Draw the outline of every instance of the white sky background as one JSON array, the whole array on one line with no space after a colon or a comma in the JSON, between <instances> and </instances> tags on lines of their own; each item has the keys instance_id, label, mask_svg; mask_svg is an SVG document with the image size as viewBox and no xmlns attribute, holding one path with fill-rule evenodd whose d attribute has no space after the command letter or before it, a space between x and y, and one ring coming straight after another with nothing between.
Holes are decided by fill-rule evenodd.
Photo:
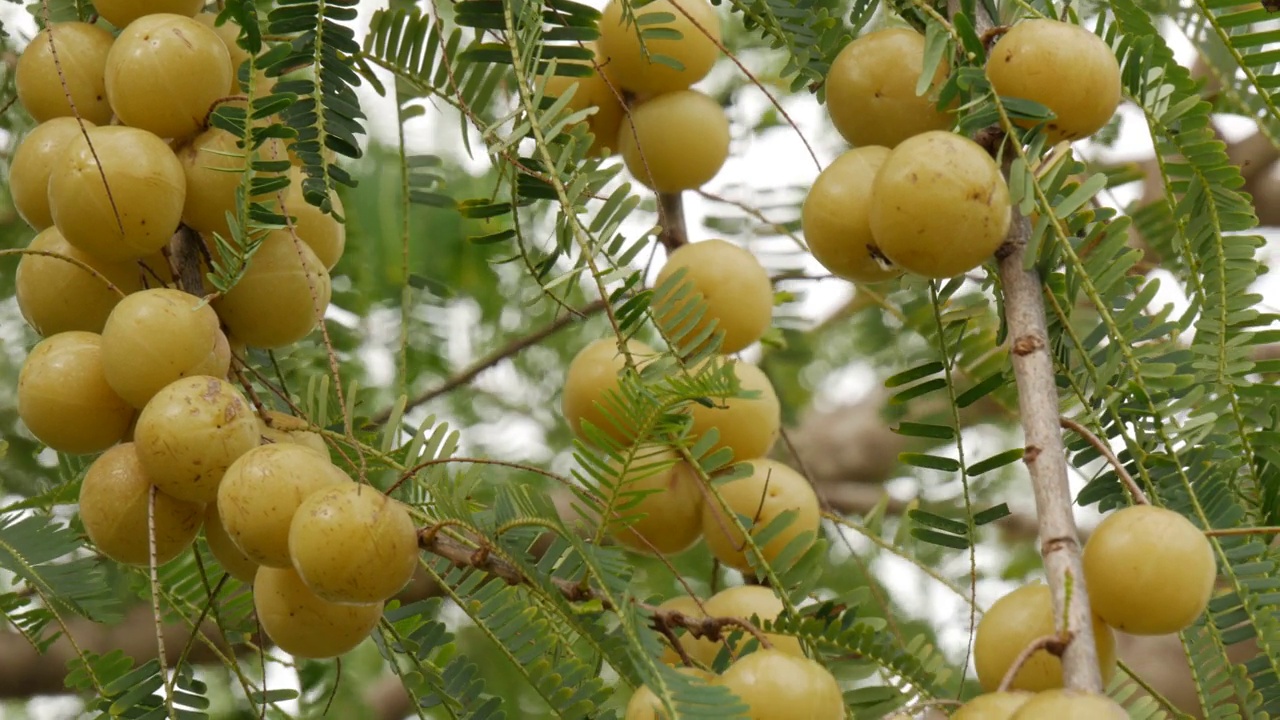
<instances>
[{"instance_id":1,"label":"white sky background","mask_svg":"<svg viewBox=\"0 0 1280 720\"><path fill-rule=\"evenodd\" d=\"M783 186L810 184L819 172L795 130L783 125L753 137L746 128L768 107L768 99L756 88L740 91L730 117L735 120L732 153L722 172L705 187L708 191L754 205L756 199ZM897 600L914 614L941 620L968 616L965 606L906 562L888 555L876 567ZM442 155L480 173L488 164L487 156L466 157L458 137L458 122L449 110L412 119L405 128L410 152ZM782 98L784 107L814 148L823 167L846 148L816 99L806 93ZM1114 161L1148 158L1152 147L1140 114L1130 108L1121 108L1126 118L1117 148L1112 151L1082 143L1077 146L1081 155ZM824 407L857 400L878 380L865 366L855 366L826 378L820 391ZM817 323L852 297L852 285L833 280L813 284L800 306L790 312ZM358 90L372 137L391 144L396 142L394 97L378 97L367 84ZM459 368L470 363L484 348L472 348L467 329L474 320L468 308L459 308L445 321L459 329L450 343L449 354ZM691 241L712 237L701 221L709 214L734 215L733 208L708 202L694 193L686 193L685 208ZM17 4L1 3L0 19L11 34L28 37L35 31L29 15ZM30 704L31 717L46 719L74 716L80 703L38 699ZM944 648L952 653L962 653L970 635L966 622L951 622L941 635ZM1177 312L1186 307L1186 298L1167 274L1152 307L1173 303ZM532 430L510 438L520 453L540 443L540 434L515 418L512 426L502 428L503 433L522 427ZM1257 286L1271 310L1280 294L1279 273L1261 278ZM983 608L1013 587L1007 583L991 582L980 585L978 601ZM1174 27L1166 36L1181 62L1189 63L1194 49ZM298 687L294 673L281 665L269 671L270 687ZM363 355L372 368L390 371L393 365L388 352L372 346ZM370 16L386 2L361 2L356 36L363 39ZM622 230L633 238L646 231L657 219L640 214ZM979 565L995 569L1002 560L991 548L980 548ZM731 63L722 63L704 84L715 83L738 71ZM1246 135L1253 124L1246 119L1225 123L1228 134ZM1124 187L1105 203L1121 206L1133 199L1136 190ZM1029 492L1026 498L1010 498L1011 507L1030 509ZM891 483L888 490L917 491L918 484ZM511 377L499 371L481 381L498 383ZM809 257L806 271L824 275L824 269ZM385 86L392 87L390 74L378 71ZM605 0L586 0L589 4L602 8ZM1268 260L1276 252L1268 247L1262 250ZM863 551L867 546L854 538L854 547ZM757 356L754 348L744 353L749 359ZM484 147L473 133L473 147ZM334 319L351 319L339 310ZM1080 518L1091 523L1091 513ZM0 706L0 720L7 716ZM779 248L792 247L787 240ZM1076 476L1077 490L1083 481Z\"/></svg>"}]
</instances>

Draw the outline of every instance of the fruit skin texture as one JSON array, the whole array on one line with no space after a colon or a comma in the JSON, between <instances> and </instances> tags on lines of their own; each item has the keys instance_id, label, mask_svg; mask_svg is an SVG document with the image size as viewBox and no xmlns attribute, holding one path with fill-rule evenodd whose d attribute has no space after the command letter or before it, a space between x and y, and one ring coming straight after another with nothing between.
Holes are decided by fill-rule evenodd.
<instances>
[{"instance_id":1,"label":"fruit skin texture","mask_svg":"<svg viewBox=\"0 0 1280 720\"><path fill-rule=\"evenodd\" d=\"M1011 205L1008 187L996 163L983 148L967 138L950 132L937 131L920 134L901 143L885 160L873 183L870 216L871 233L885 257L908 271L930 278L944 279L967 272L991 257L1004 241L1011 222Z\"/></svg>"},{"instance_id":2,"label":"fruit skin texture","mask_svg":"<svg viewBox=\"0 0 1280 720\"><path fill-rule=\"evenodd\" d=\"M320 659L335 657L353 649L368 636L382 616L383 604L347 605L327 602L313 594L292 568L265 567L259 567L254 584L254 602L258 617L266 634L282 650L297 657Z\"/></svg>"},{"instance_id":3,"label":"fruit skin texture","mask_svg":"<svg viewBox=\"0 0 1280 720\"><path fill-rule=\"evenodd\" d=\"M599 405L606 404L606 394L616 392L619 386L619 376L625 366L625 358L618 350L617 341L613 338L604 338L590 343L578 352L568 367L562 397L562 413L576 436L587 441L583 423L589 423L616 442L624 446L631 444L635 439L628 436L626 429L616 427ZM656 353L652 348L638 340L629 340L627 344L629 354L638 366Z\"/></svg>"},{"instance_id":4,"label":"fruit skin texture","mask_svg":"<svg viewBox=\"0 0 1280 720\"><path fill-rule=\"evenodd\" d=\"M748 620L754 615L763 620L775 620L784 612L784 604L773 590L764 586L744 585L727 588L715 594L704 603L706 615L712 617L734 617ZM692 641L697 644L690 652L691 656L711 666L723 645L728 644L731 657L737 658L743 646L754 639L743 630L741 636L720 643L701 638ZM773 651L804 658L802 646L796 637L772 633L764 633L773 646ZM726 638L738 632L728 628L724 634Z\"/></svg>"},{"instance_id":5,"label":"fruit skin texture","mask_svg":"<svg viewBox=\"0 0 1280 720\"><path fill-rule=\"evenodd\" d=\"M576 88L565 109L569 114L593 107L598 109L585 120L587 127L594 137L588 155L601 156L617 150L619 129L625 113L615 89L620 93L624 90L619 87L612 88L593 66L590 75L583 77L556 75L547 76L542 80L544 97L552 99L559 98L572 87ZM597 66L605 62L599 53L598 45L593 43ZM568 61L557 61L562 65Z\"/></svg>"},{"instance_id":6,"label":"fruit skin texture","mask_svg":"<svg viewBox=\"0 0 1280 720\"><path fill-rule=\"evenodd\" d=\"M669 720L669 716L663 708L661 702L648 686L641 686L633 694L625 710L624 720ZM699 668L682 667L677 669L678 672L710 682L713 682L716 676Z\"/></svg>"},{"instance_id":7,"label":"fruit skin texture","mask_svg":"<svg viewBox=\"0 0 1280 720\"><path fill-rule=\"evenodd\" d=\"M140 413L134 433L138 454L153 483L162 490L176 498L203 503L213 502L217 496L218 487L228 467L241 456L259 445L257 421L249 403L239 391L227 381L211 376L198 375L177 380L160 390Z\"/></svg>"},{"instance_id":8,"label":"fruit skin texture","mask_svg":"<svg viewBox=\"0 0 1280 720\"><path fill-rule=\"evenodd\" d=\"M235 213L235 194L241 183L248 155L259 161L284 160L287 156L283 141L272 138L250 152L238 145L240 139L223 129L209 128L196 136L178 149L177 156L183 168L186 186L186 199L181 220L201 233L218 232L225 238L230 239L226 213ZM258 172L259 177L270 175Z\"/></svg>"},{"instance_id":9,"label":"fruit skin texture","mask_svg":"<svg viewBox=\"0 0 1280 720\"><path fill-rule=\"evenodd\" d=\"M36 230L43 230L54 224L49 206L48 189L53 160L81 130L79 122L72 117L57 117L40 124L24 137L15 151L11 163L9 178L10 182L10 192L16 210L23 219ZM84 121L86 128L96 127L94 123Z\"/></svg>"},{"instance_id":10,"label":"fruit skin texture","mask_svg":"<svg viewBox=\"0 0 1280 720\"><path fill-rule=\"evenodd\" d=\"M185 139L201 131L213 102L225 96L234 78L230 56L225 44L213 30L189 16L166 13L153 13L140 18L123 29L108 54L105 77L107 95L113 111L125 124L151 132L162 138Z\"/></svg>"},{"instance_id":11,"label":"fruit skin texture","mask_svg":"<svg viewBox=\"0 0 1280 720\"><path fill-rule=\"evenodd\" d=\"M38 32L19 57L15 71L15 80L19 100L37 122L44 122L52 118L74 116L66 97L68 91L80 117L95 125L105 125L112 120L112 111L107 99L104 76L108 55L114 41L112 35L102 28L82 22L62 22ZM50 31L57 54L57 66L49 39ZM62 83L64 78L66 82L65 92Z\"/></svg>"},{"instance_id":12,"label":"fruit skin texture","mask_svg":"<svg viewBox=\"0 0 1280 720\"><path fill-rule=\"evenodd\" d=\"M619 128L619 147L628 170L637 181L659 193L671 193L698 188L716 176L728 157L730 141L729 121L722 107L709 96L693 90L682 90L661 95L635 106Z\"/></svg>"},{"instance_id":13,"label":"fruit skin texture","mask_svg":"<svg viewBox=\"0 0 1280 720\"><path fill-rule=\"evenodd\" d=\"M156 253L167 243L179 225L186 196L186 186L181 164L168 145L152 133L132 127L106 126L87 130L89 142L81 135L74 136L65 151L57 156L51 171L48 191L52 219L69 243L93 255L108 260L141 259Z\"/></svg>"},{"instance_id":14,"label":"fruit skin texture","mask_svg":"<svg viewBox=\"0 0 1280 720\"><path fill-rule=\"evenodd\" d=\"M337 603L364 604L384 601L400 590L411 578L419 560L416 528L405 506L368 485L343 483L311 493L299 506L291 522L288 542L293 567L310 590L323 599Z\"/></svg>"},{"instance_id":15,"label":"fruit skin texture","mask_svg":"<svg viewBox=\"0 0 1280 720\"><path fill-rule=\"evenodd\" d=\"M1083 570L1093 609L1107 624L1123 632L1139 635L1156 635L1177 633L1191 625L1204 612L1213 593L1218 572L1213 547L1201 530L1177 512L1148 505L1138 505L1119 510L1104 518L1087 541L1083 554Z\"/></svg>"},{"instance_id":16,"label":"fruit skin texture","mask_svg":"<svg viewBox=\"0 0 1280 720\"><path fill-rule=\"evenodd\" d=\"M1036 695L1011 716L1010 720L1127 720L1130 716L1125 709L1106 696L1072 690L1055 689L1042 692Z\"/></svg>"},{"instance_id":17,"label":"fruit skin texture","mask_svg":"<svg viewBox=\"0 0 1280 720\"><path fill-rule=\"evenodd\" d=\"M895 267L887 269L872 255L875 242L871 232L869 215L872 184L877 173L891 152L883 146L863 146L843 153L818 175L808 193L802 207L802 229L811 253L832 274L854 282L873 283L892 279L901 275L903 269ZM883 255L876 247L875 254Z\"/></svg>"},{"instance_id":18,"label":"fruit skin texture","mask_svg":"<svg viewBox=\"0 0 1280 720\"><path fill-rule=\"evenodd\" d=\"M784 464L768 459L750 461L751 475L716 486L719 492L734 513L752 519L746 523L753 535L765 528L779 515L790 510L798 512L787 527L759 548L765 560L772 563L793 539L805 533L811 533L809 545L816 541L820 527L821 515L817 496L805 478ZM709 549L722 563L746 572L752 572L743 535L713 498L708 498L703 506L702 527Z\"/></svg>"},{"instance_id":19,"label":"fruit skin texture","mask_svg":"<svg viewBox=\"0 0 1280 720\"><path fill-rule=\"evenodd\" d=\"M33 348L20 370L17 391L17 408L19 417L35 437L50 447L61 452L79 454L103 451L119 441L127 432L134 415L133 409L110 388L103 374L101 337L92 333L74 331L57 334L42 341Z\"/></svg>"},{"instance_id":20,"label":"fruit skin texture","mask_svg":"<svg viewBox=\"0 0 1280 720\"><path fill-rule=\"evenodd\" d=\"M966 703L952 716L952 720L1009 720L1018 709L1028 702L1034 696L1031 692L1019 691L993 692L975 697Z\"/></svg>"},{"instance_id":21,"label":"fruit skin texture","mask_svg":"<svg viewBox=\"0 0 1280 720\"><path fill-rule=\"evenodd\" d=\"M94 461L85 476L79 495L80 516L88 536L103 554L121 563L136 565L149 565L150 545L148 520L151 484L138 458L133 443L123 443L110 448ZM157 565L162 565L174 559L190 546L199 531L205 508L202 504L181 501L157 490L155 501L155 516Z\"/></svg>"},{"instance_id":22,"label":"fruit skin texture","mask_svg":"<svg viewBox=\"0 0 1280 720\"><path fill-rule=\"evenodd\" d=\"M219 331L217 314L199 298L181 291L167 288L154 288L131 294L119 302L108 317L103 330L103 364L107 382L124 399L140 410L162 388L182 377L193 375L213 351Z\"/></svg>"},{"instance_id":23,"label":"fruit skin texture","mask_svg":"<svg viewBox=\"0 0 1280 720\"><path fill-rule=\"evenodd\" d=\"M613 0L606 7L600 20L599 48L604 71L613 83L640 95L655 95L685 90L708 74L721 53L717 45L721 37L719 17L714 7L706 0L658 0L635 10L635 18L641 19L654 14L668 14L675 17L667 22L642 24L646 32L656 28L680 31L681 39L645 38L642 48L636 25L624 23L622 0ZM681 70L650 59L655 55L673 58L683 66Z\"/></svg>"},{"instance_id":24,"label":"fruit skin texture","mask_svg":"<svg viewBox=\"0 0 1280 720\"><path fill-rule=\"evenodd\" d=\"M979 622L976 633L974 652L975 664L979 680L985 691L991 692L997 689L1005 673L1017 657L1031 642L1055 632L1051 593L1047 585L1035 583L1017 589L996 601ZM1036 692L1063 687L1062 660L1040 649L1021 667L1009 689ZM1093 629L1097 645L1102 682L1105 686L1115 674L1116 666L1115 639L1111 629L1095 615L1093 619Z\"/></svg>"},{"instance_id":25,"label":"fruit skin texture","mask_svg":"<svg viewBox=\"0 0 1280 720\"><path fill-rule=\"evenodd\" d=\"M844 720L845 709L839 685L829 671L815 661L772 650L760 650L736 661L718 679L718 683L729 688L750 706L749 717L753 720Z\"/></svg>"},{"instance_id":26,"label":"fruit skin texture","mask_svg":"<svg viewBox=\"0 0 1280 720\"><path fill-rule=\"evenodd\" d=\"M206 542L214 557L225 571L238 580L247 584L253 583L259 566L236 546L227 533L219 515L216 502L209 502L205 509L203 525Z\"/></svg>"},{"instance_id":27,"label":"fruit skin texture","mask_svg":"<svg viewBox=\"0 0 1280 720\"><path fill-rule=\"evenodd\" d=\"M617 542L637 552L671 554L680 552L693 545L701 534L700 512L702 495L697 475L674 451L663 447L640 448L626 475L616 479L616 466L614 481L621 484L609 533ZM619 519L626 519L629 524L624 527ZM639 500L633 493L645 493Z\"/></svg>"},{"instance_id":28,"label":"fruit skin texture","mask_svg":"<svg viewBox=\"0 0 1280 720\"><path fill-rule=\"evenodd\" d=\"M720 239L712 239L681 246L671 254L656 279L655 288L660 287L680 270L685 270L682 279L672 292L654 296L653 304L674 303L672 310L657 319L665 327L682 335L684 344L696 338L714 321L724 336L719 352L724 354L735 353L758 341L770 326L773 306L773 288L766 270L750 251ZM688 320L678 316L688 305L703 305L703 316L696 326L688 327ZM672 299L684 292L679 302Z\"/></svg>"},{"instance_id":29,"label":"fruit skin texture","mask_svg":"<svg viewBox=\"0 0 1280 720\"><path fill-rule=\"evenodd\" d=\"M1058 117L1047 122L1046 129L1051 143L1084 138L1100 130L1113 116L1121 100L1121 74L1117 58L1103 39L1088 30L1075 24L1043 19L1028 19L1017 23L995 43L986 64L987 76L998 95L1032 100L1049 108ZM1036 123L1028 121L1020 124L1028 128Z\"/></svg>"},{"instance_id":30,"label":"fruit skin texture","mask_svg":"<svg viewBox=\"0 0 1280 720\"><path fill-rule=\"evenodd\" d=\"M916 95L916 86L924 70L924 36L912 29L892 28L868 33L854 40L844 47L833 62L826 79L827 109L837 130L851 144L859 147L876 145L892 148L908 138L930 131L950 129L955 121L951 113L937 111L931 91L922 96ZM932 88L939 88L949 72L944 62L936 72Z\"/></svg>"},{"instance_id":31,"label":"fruit skin texture","mask_svg":"<svg viewBox=\"0 0 1280 720\"><path fill-rule=\"evenodd\" d=\"M34 330L44 337L67 331L101 332L110 313L122 298L102 281L77 265L58 258L24 253L19 261L15 277L15 293L21 313ZM96 270L124 293L131 293L142 289L142 271L135 262L111 262L97 259L70 245L53 226L39 232L27 249L52 253L81 262Z\"/></svg>"},{"instance_id":32,"label":"fruit skin texture","mask_svg":"<svg viewBox=\"0 0 1280 720\"><path fill-rule=\"evenodd\" d=\"M212 305L232 335L248 345L268 349L294 344L310 334L318 325L330 301L332 290L330 276L319 259L305 242L296 242L288 231L274 231L266 236L239 282Z\"/></svg>"},{"instance_id":33,"label":"fruit skin texture","mask_svg":"<svg viewBox=\"0 0 1280 720\"><path fill-rule=\"evenodd\" d=\"M692 434L699 437L712 427L718 428L719 439L712 449L731 448L735 460L747 460L765 456L779 437L781 422L780 404L772 384L767 375L755 365L740 360L729 363L743 390L758 393L756 397L748 398L738 397L712 400L713 408L697 403L691 404L689 411L693 418Z\"/></svg>"},{"instance_id":34,"label":"fruit skin texture","mask_svg":"<svg viewBox=\"0 0 1280 720\"><path fill-rule=\"evenodd\" d=\"M338 483L350 483L351 479L330 463L327 457L301 445L271 444L257 447L245 453L228 468L218 489L217 504L224 527L236 546L248 557L261 565L279 568L293 568L289 549L290 524L297 509L308 496L317 491Z\"/></svg>"},{"instance_id":35,"label":"fruit skin texture","mask_svg":"<svg viewBox=\"0 0 1280 720\"><path fill-rule=\"evenodd\" d=\"M204 0L97 0L93 5L101 16L117 28L123 28L134 20L145 15L159 13L171 13L190 17L196 15L204 5Z\"/></svg>"}]
</instances>

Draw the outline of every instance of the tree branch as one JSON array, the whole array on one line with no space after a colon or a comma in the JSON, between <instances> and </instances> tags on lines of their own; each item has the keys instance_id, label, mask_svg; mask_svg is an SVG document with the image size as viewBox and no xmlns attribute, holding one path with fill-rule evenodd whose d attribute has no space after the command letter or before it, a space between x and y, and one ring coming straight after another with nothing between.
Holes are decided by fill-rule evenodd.
<instances>
[{"instance_id":1,"label":"tree branch","mask_svg":"<svg viewBox=\"0 0 1280 720\"><path fill-rule=\"evenodd\" d=\"M657 193L659 213L662 230L658 238L669 254L688 243L688 238L681 191L673 193Z\"/></svg>"}]
</instances>

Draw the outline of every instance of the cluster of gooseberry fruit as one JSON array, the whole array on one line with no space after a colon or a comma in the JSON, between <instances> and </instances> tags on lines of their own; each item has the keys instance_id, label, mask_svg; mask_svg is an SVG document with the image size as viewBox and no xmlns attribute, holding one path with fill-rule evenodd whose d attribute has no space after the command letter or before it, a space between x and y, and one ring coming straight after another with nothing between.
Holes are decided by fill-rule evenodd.
<instances>
[{"instance_id":1,"label":"cluster of gooseberry fruit","mask_svg":"<svg viewBox=\"0 0 1280 720\"><path fill-rule=\"evenodd\" d=\"M232 134L208 126L207 118L217 102L243 102L237 70L248 54L236 44L239 29L202 10L202 0L97 1L100 17L117 29L83 22L55 23L40 31L20 56L15 73L19 99L38 124L21 142L12 161L10 185L18 212L38 233L18 265L15 288L22 315L42 338L19 371L18 414L30 432L47 447L68 454L96 454L80 486L79 509L86 535L103 555L128 565L166 564L190 548L201 528L212 553L228 574L252 585L262 628L283 650L304 657L331 657L355 647L378 622L383 602L407 582L417 562L417 534L406 507L351 478L332 463L323 439L297 418L255 407L227 377L246 347L277 348L299 341L316 328L330 300L329 272L342 253L346 233L341 221L302 201L300 174L277 139L246 151ZM234 214L237 189L249 157L278 162L276 174L291 173L290 185L274 199L290 228L267 232L236 285L209 301L184 284L173 256L210 258L210 247L170 254L171 242L209 244L212 232L230 239L228 214Z\"/></svg>"}]
</instances>

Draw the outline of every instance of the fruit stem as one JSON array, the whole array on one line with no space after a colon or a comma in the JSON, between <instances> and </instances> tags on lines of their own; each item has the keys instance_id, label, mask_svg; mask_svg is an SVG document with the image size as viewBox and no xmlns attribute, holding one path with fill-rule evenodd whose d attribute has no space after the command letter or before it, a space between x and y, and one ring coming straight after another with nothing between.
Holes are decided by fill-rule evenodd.
<instances>
[{"instance_id":1,"label":"fruit stem","mask_svg":"<svg viewBox=\"0 0 1280 720\"><path fill-rule=\"evenodd\" d=\"M185 225L181 225L169 241L166 253L172 274L181 290L197 297L204 297L205 293L204 284L200 265L202 250L200 246L201 241L197 233Z\"/></svg>"},{"instance_id":2,"label":"fruit stem","mask_svg":"<svg viewBox=\"0 0 1280 720\"><path fill-rule=\"evenodd\" d=\"M1111 465L1136 504L1143 505L1150 504L1149 500L1139 485L1128 472L1111 449L1086 427L1071 418L1061 417L1060 422L1061 427L1073 431L1091 444Z\"/></svg>"},{"instance_id":3,"label":"fruit stem","mask_svg":"<svg viewBox=\"0 0 1280 720\"><path fill-rule=\"evenodd\" d=\"M673 193L658 193L659 214L662 227L659 239L669 254L684 245L688 244L688 238L681 191Z\"/></svg>"}]
</instances>

